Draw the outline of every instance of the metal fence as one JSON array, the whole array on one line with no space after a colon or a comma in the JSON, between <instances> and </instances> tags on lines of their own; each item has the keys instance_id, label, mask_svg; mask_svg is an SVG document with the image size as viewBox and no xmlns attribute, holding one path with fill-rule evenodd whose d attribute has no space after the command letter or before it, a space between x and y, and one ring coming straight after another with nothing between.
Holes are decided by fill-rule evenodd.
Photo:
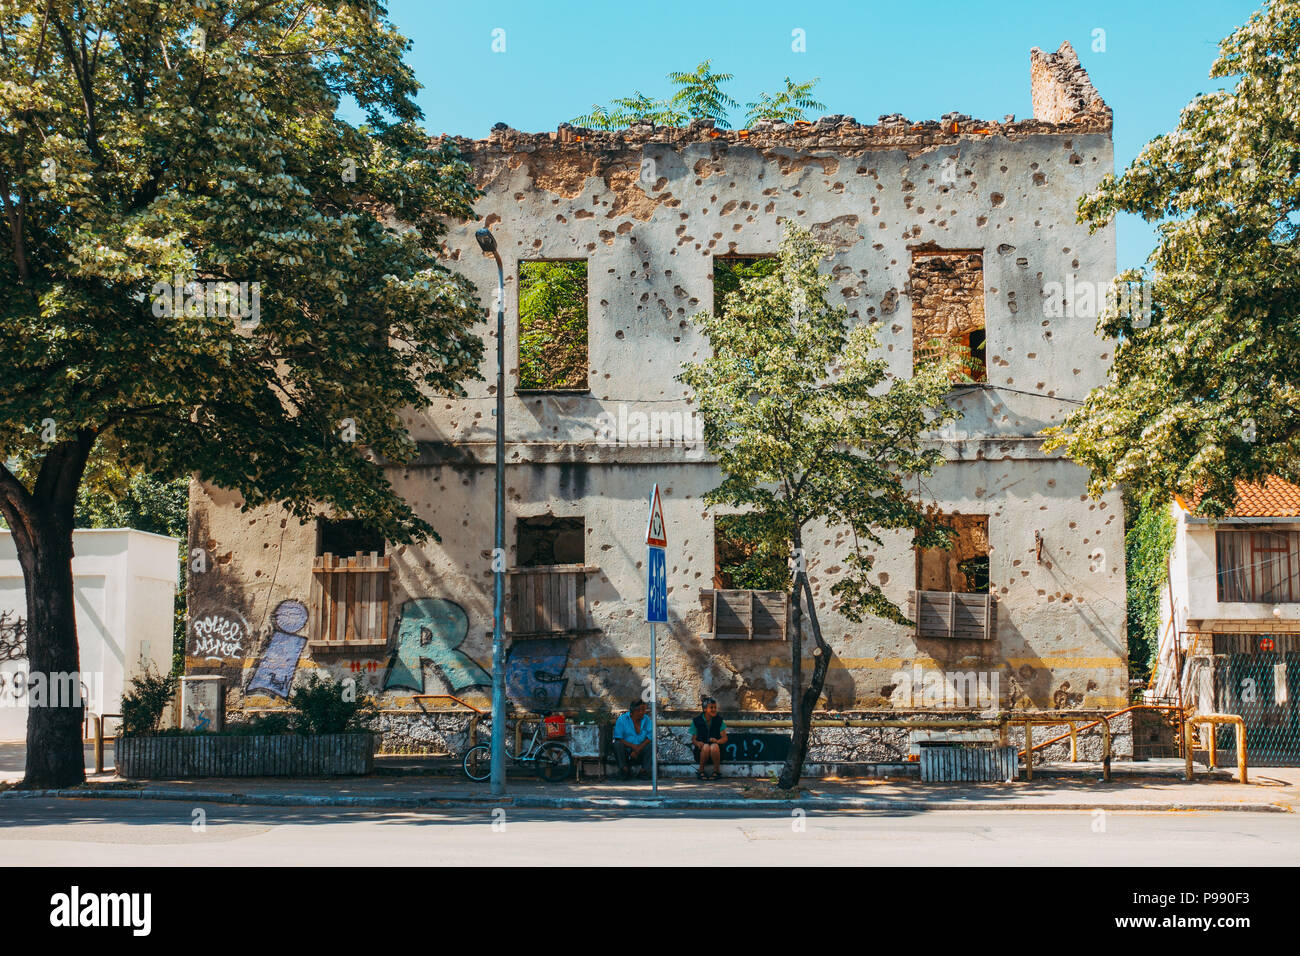
<instances>
[{"instance_id":1,"label":"metal fence","mask_svg":"<svg viewBox=\"0 0 1300 956\"><path fill-rule=\"evenodd\" d=\"M1249 761L1252 766L1300 766L1300 650L1292 650L1271 638L1250 636L1228 653L1217 653L1214 658L1213 675L1216 709L1220 712L1240 715L1244 720ZM1217 731L1216 749L1221 756L1236 747L1236 729L1226 726ZM1216 651L1221 648L1216 637Z\"/></svg>"}]
</instances>

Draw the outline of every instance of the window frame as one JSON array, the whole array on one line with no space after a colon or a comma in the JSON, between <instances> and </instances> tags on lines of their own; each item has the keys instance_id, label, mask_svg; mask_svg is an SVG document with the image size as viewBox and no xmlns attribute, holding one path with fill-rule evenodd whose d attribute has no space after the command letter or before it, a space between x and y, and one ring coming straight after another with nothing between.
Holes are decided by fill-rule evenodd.
<instances>
[{"instance_id":1,"label":"window frame","mask_svg":"<svg viewBox=\"0 0 1300 956\"><path fill-rule=\"evenodd\" d=\"M542 256L515 259L514 380L514 394L520 396L582 396L591 394L591 354L593 325L592 318L591 257ZM563 388L533 388L522 386L522 363L521 356L522 332L522 312L521 303L524 265L536 263L580 263L586 267L585 285L586 339L584 370L585 385L581 387Z\"/></svg>"}]
</instances>

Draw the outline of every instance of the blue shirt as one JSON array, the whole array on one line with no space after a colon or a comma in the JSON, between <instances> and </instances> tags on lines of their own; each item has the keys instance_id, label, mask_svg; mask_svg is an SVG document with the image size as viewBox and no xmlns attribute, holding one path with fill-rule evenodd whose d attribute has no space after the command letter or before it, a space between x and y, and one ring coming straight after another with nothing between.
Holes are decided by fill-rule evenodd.
<instances>
[{"instance_id":1,"label":"blue shirt","mask_svg":"<svg viewBox=\"0 0 1300 956\"><path fill-rule=\"evenodd\" d=\"M634 729L634 723L630 712L625 712L619 717L614 725L613 736L615 740L622 740L632 745L638 745L650 739L651 722L648 714L643 716L640 725L641 729L639 733Z\"/></svg>"}]
</instances>

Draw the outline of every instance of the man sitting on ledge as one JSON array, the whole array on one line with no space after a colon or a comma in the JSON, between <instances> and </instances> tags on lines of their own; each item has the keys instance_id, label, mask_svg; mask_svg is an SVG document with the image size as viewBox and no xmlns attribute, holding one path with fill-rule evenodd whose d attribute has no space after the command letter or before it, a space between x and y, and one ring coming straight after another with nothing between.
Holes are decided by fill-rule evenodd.
<instances>
[{"instance_id":1,"label":"man sitting on ledge","mask_svg":"<svg viewBox=\"0 0 1300 956\"><path fill-rule=\"evenodd\" d=\"M614 726L612 744L621 775L625 779L632 777L631 762L639 763L639 776L644 779L649 775L652 757L651 742L651 723L646 717L646 703L638 699L631 704L628 711L619 717Z\"/></svg>"}]
</instances>

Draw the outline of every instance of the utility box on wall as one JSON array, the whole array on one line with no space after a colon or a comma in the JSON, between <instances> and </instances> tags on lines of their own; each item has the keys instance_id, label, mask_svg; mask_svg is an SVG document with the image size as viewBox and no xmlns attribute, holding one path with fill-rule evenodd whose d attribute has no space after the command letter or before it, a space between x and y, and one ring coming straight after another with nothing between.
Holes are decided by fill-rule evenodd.
<instances>
[{"instance_id":1,"label":"utility box on wall","mask_svg":"<svg viewBox=\"0 0 1300 956\"><path fill-rule=\"evenodd\" d=\"M212 732L219 732L224 729L225 707L224 677L213 675L184 676L181 680L181 710L180 725L182 729Z\"/></svg>"},{"instance_id":2,"label":"utility box on wall","mask_svg":"<svg viewBox=\"0 0 1300 956\"><path fill-rule=\"evenodd\" d=\"M161 675L171 671L175 599L179 559L177 538L128 529L84 529L74 531L72 568L80 668L80 690L87 714L119 714L122 694L132 678L150 668ZM24 740L27 714L26 595L24 581L11 531L0 529L0 740ZM114 720L105 732L115 733Z\"/></svg>"}]
</instances>

